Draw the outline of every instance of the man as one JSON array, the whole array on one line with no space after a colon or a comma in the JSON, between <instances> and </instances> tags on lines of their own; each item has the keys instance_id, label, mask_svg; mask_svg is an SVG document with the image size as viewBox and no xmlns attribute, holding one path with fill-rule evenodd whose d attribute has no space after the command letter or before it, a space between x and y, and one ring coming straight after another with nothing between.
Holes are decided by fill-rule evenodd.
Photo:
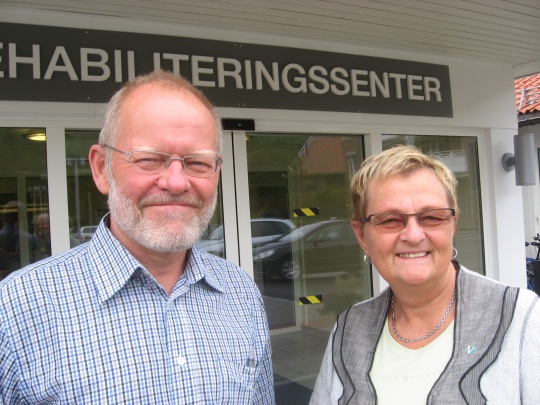
<instances>
[{"instance_id":1,"label":"man","mask_svg":"<svg viewBox=\"0 0 540 405\"><path fill-rule=\"evenodd\" d=\"M91 241L62 254L21 270L7 278L0 286L0 398L2 403L189 404L274 404L269 333L261 297L253 282L242 270L231 263L197 250L194 245L208 224L215 208L220 167L221 123L206 98L186 81L170 73L156 72L130 82L112 98L108 106L98 145L93 145L88 156L94 180L100 192L108 195L110 214L105 216Z\"/></svg>"},{"instance_id":2,"label":"man","mask_svg":"<svg viewBox=\"0 0 540 405\"><path fill-rule=\"evenodd\" d=\"M42 252L47 256L43 256L45 257L50 256L51 252L51 245L50 224L50 220L49 213L40 213L35 216L33 220L35 232L38 237L42 239L43 245ZM70 235L70 247L74 247L79 245L80 243L77 239Z\"/></svg>"}]
</instances>

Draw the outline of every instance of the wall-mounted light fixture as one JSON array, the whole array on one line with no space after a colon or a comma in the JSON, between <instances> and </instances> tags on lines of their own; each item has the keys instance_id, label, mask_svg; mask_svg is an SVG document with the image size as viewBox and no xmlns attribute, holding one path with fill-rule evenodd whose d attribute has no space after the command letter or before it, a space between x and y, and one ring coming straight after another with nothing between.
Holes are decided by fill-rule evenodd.
<instances>
[{"instance_id":1,"label":"wall-mounted light fixture","mask_svg":"<svg viewBox=\"0 0 540 405\"><path fill-rule=\"evenodd\" d=\"M42 141L40 142L46 141L46 134L42 132L38 132L40 133L33 133L26 135L26 137L28 140L37 141Z\"/></svg>"},{"instance_id":2,"label":"wall-mounted light fixture","mask_svg":"<svg viewBox=\"0 0 540 405\"><path fill-rule=\"evenodd\" d=\"M507 171L515 170L516 185L522 186L535 185L536 183L536 166L535 162L536 158L535 153L534 138L534 134L522 134L514 136L514 154L510 153L505 153L502 157L502 166Z\"/></svg>"}]
</instances>

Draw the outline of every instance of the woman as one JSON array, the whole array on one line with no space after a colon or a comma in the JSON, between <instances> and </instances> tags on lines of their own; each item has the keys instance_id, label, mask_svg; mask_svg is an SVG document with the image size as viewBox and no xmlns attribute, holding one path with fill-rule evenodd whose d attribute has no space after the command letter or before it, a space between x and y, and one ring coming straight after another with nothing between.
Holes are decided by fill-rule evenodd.
<instances>
[{"instance_id":1,"label":"woman","mask_svg":"<svg viewBox=\"0 0 540 405\"><path fill-rule=\"evenodd\" d=\"M381 295L353 306L339 315L327 348L311 401L311 405L352 404L460 404L465 403L540 404L540 307L537 296L529 291L508 287L467 270L456 261L457 252L451 245L456 231L458 214L456 191L457 182L451 171L438 160L427 156L412 146L398 146L366 160L351 182L354 213L352 224L368 263L372 262L390 286Z\"/></svg>"}]
</instances>

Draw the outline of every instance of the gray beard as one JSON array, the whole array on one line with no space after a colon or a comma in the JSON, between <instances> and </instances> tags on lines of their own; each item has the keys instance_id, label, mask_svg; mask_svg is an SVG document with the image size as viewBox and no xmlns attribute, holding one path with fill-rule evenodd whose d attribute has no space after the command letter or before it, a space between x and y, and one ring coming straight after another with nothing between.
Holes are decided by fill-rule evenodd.
<instances>
[{"instance_id":1,"label":"gray beard","mask_svg":"<svg viewBox=\"0 0 540 405\"><path fill-rule=\"evenodd\" d=\"M117 225L122 232L139 245L151 251L159 253L173 253L190 249L201 237L212 217L217 203L217 189L212 199L206 206L201 199L182 195L178 196L160 195L142 198L137 205L118 189L115 180L111 178L108 203L111 214L111 218ZM189 220L184 213L173 212L166 214L158 220L154 220L145 216L141 208L149 203L175 203L173 202L190 204L197 208L197 214Z\"/></svg>"}]
</instances>

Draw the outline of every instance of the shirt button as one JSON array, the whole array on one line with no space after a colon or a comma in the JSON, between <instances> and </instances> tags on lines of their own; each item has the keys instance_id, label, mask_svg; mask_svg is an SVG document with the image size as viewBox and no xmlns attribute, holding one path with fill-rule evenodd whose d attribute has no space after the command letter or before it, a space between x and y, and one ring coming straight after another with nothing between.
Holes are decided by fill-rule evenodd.
<instances>
[{"instance_id":1,"label":"shirt button","mask_svg":"<svg viewBox=\"0 0 540 405\"><path fill-rule=\"evenodd\" d=\"M181 366L185 365L186 361L187 361L185 357L181 356L178 356L176 359L176 363L180 366Z\"/></svg>"}]
</instances>

